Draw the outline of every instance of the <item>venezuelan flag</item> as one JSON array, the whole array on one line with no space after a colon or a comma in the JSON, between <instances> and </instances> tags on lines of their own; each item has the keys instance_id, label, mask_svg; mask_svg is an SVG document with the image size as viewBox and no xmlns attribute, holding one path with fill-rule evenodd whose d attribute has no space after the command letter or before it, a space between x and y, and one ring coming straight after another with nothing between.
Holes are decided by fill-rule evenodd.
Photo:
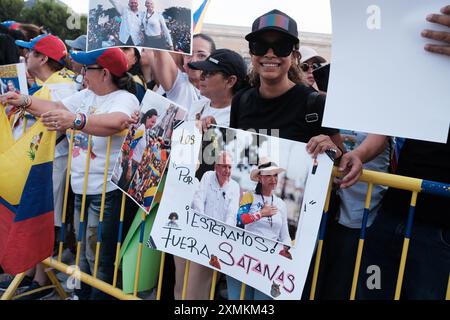
<instances>
[{"instance_id":1,"label":"venezuelan flag","mask_svg":"<svg viewBox=\"0 0 450 320\"><path fill-rule=\"evenodd\" d=\"M203 25L203 21L206 13L206 11L210 3L210 0L203 0L202 4L200 6L195 12L193 16L194 24L194 34L196 34L200 33Z\"/></svg>"},{"instance_id":2,"label":"venezuelan flag","mask_svg":"<svg viewBox=\"0 0 450 320\"><path fill-rule=\"evenodd\" d=\"M12 133L13 132L9 129L10 125L10 124L5 113L5 109L3 105L1 103L0 106L0 137L0 153L4 152L6 150L14 143L14 139Z\"/></svg>"},{"instance_id":3,"label":"venezuelan flag","mask_svg":"<svg viewBox=\"0 0 450 320\"><path fill-rule=\"evenodd\" d=\"M39 120L16 142L12 141L9 146L3 145L0 151L0 264L4 271L13 275L26 271L52 254L54 239L54 214L52 174L56 132L49 132ZM0 115L0 140L7 139L11 133L10 126L3 125L6 116L2 108Z\"/></svg>"},{"instance_id":4,"label":"venezuelan flag","mask_svg":"<svg viewBox=\"0 0 450 320\"><path fill-rule=\"evenodd\" d=\"M243 227L246 223L250 222L244 218L246 214L248 214L250 211L251 206L253 202L253 196L251 192L246 192L243 196L240 202L240 205L239 210L237 214L237 226L239 227Z\"/></svg>"}]
</instances>

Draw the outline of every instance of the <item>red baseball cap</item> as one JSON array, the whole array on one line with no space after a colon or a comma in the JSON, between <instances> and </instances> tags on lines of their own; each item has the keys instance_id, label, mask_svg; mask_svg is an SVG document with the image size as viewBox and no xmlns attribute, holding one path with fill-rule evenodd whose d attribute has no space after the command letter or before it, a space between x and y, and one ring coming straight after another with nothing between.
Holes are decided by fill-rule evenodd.
<instances>
[{"instance_id":1,"label":"red baseball cap","mask_svg":"<svg viewBox=\"0 0 450 320\"><path fill-rule=\"evenodd\" d=\"M67 55L67 50L65 45L63 41L57 37L53 35L49 34L44 34L34 38L29 42L24 41L20 40L16 40L15 42L17 46L23 47L31 50L32 49L60 63L65 64L63 60Z\"/></svg>"},{"instance_id":2,"label":"red baseball cap","mask_svg":"<svg viewBox=\"0 0 450 320\"><path fill-rule=\"evenodd\" d=\"M118 77L123 76L128 70L128 63L125 55L120 48L108 48L99 50L87 52L77 51L71 51L70 54L74 61L80 64L85 65L90 65L97 64L104 68L109 70L112 74Z\"/></svg>"}]
</instances>

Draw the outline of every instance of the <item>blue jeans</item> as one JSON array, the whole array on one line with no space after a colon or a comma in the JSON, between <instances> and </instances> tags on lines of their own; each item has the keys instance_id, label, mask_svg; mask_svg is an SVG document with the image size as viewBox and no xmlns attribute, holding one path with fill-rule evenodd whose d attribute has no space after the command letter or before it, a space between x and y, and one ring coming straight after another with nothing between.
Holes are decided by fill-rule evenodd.
<instances>
[{"instance_id":1,"label":"blue jeans","mask_svg":"<svg viewBox=\"0 0 450 320\"><path fill-rule=\"evenodd\" d=\"M79 265L80 271L93 275L94 270L96 247L98 239L99 221L102 195L87 195L85 204L84 221L80 234L80 217L81 211L82 195L75 194L75 211L74 222L77 240L81 240L80 259ZM120 213L122 194L121 190L117 190L106 193L105 198L104 213L101 231L101 243L99 257L97 276L98 279L111 284L113 279L115 257L118 234ZM109 296L98 290L82 283L80 289L74 291L80 299L101 300L110 298Z\"/></svg>"},{"instance_id":2,"label":"blue jeans","mask_svg":"<svg viewBox=\"0 0 450 320\"><path fill-rule=\"evenodd\" d=\"M241 289L242 287L242 282L239 281L230 276L226 276L227 282L228 301L229 300L240 300ZM246 287L244 300L271 300L273 299L260 291L253 288L247 285Z\"/></svg>"},{"instance_id":3,"label":"blue jeans","mask_svg":"<svg viewBox=\"0 0 450 320\"><path fill-rule=\"evenodd\" d=\"M411 300L444 300L450 271L450 229L425 224L415 220L413 226L400 298ZM393 299L394 297L407 218L396 216L385 212L381 212L369 230L366 238L359 284L357 292L358 299ZM371 275L366 273L367 267L373 265L379 266L381 273L381 289L369 289L366 282ZM447 211L441 214L448 214Z\"/></svg>"}]
</instances>

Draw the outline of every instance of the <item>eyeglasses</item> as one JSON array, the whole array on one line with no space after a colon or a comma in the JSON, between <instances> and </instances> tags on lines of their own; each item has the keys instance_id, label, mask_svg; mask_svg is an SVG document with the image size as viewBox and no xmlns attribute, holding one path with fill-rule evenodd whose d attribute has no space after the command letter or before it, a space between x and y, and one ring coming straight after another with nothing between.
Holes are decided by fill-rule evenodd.
<instances>
[{"instance_id":1,"label":"eyeglasses","mask_svg":"<svg viewBox=\"0 0 450 320\"><path fill-rule=\"evenodd\" d=\"M101 67L92 67L85 65L83 65L82 68L82 72L86 72L88 70L101 70L105 68Z\"/></svg>"},{"instance_id":2,"label":"eyeglasses","mask_svg":"<svg viewBox=\"0 0 450 320\"><path fill-rule=\"evenodd\" d=\"M213 76L217 74L221 74L225 75L222 72L218 71L207 71L203 70L200 77L201 80L204 80Z\"/></svg>"},{"instance_id":3,"label":"eyeglasses","mask_svg":"<svg viewBox=\"0 0 450 320\"><path fill-rule=\"evenodd\" d=\"M249 48L252 55L259 56L264 56L271 47L274 53L277 57L286 57L290 55L294 50L294 44L290 41L283 40L269 43L264 41L259 40L255 41L249 43Z\"/></svg>"},{"instance_id":4,"label":"eyeglasses","mask_svg":"<svg viewBox=\"0 0 450 320\"><path fill-rule=\"evenodd\" d=\"M322 66L318 63L309 64L307 63L302 63L300 66L300 67L303 72L308 72L311 68L313 71L320 67Z\"/></svg>"}]
</instances>

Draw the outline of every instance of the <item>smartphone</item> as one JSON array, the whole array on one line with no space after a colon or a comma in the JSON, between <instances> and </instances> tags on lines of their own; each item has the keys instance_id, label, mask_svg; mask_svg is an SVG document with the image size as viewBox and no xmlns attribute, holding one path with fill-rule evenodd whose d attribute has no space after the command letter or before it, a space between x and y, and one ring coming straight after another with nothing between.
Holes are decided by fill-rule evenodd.
<instances>
[{"instance_id":1,"label":"smartphone","mask_svg":"<svg viewBox=\"0 0 450 320\"><path fill-rule=\"evenodd\" d=\"M325 92L327 92L329 78L330 68L330 64L326 64L318 68L313 71L313 75L319 90Z\"/></svg>"}]
</instances>

